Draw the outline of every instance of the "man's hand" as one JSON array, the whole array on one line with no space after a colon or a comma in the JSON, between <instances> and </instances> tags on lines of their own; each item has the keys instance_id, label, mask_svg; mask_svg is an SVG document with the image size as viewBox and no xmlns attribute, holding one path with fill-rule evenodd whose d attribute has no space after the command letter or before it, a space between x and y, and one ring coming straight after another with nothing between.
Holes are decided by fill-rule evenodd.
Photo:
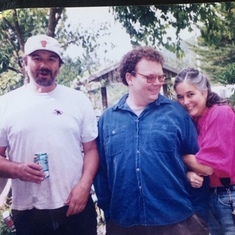
<instances>
[{"instance_id":1,"label":"man's hand","mask_svg":"<svg viewBox=\"0 0 235 235\"><path fill-rule=\"evenodd\" d=\"M44 179L45 174L42 171L42 167L36 163L31 162L29 163L20 163L16 164L15 173L15 177L13 178L18 178L23 181L31 182L36 183L41 183Z\"/></svg>"},{"instance_id":2,"label":"man's hand","mask_svg":"<svg viewBox=\"0 0 235 235\"><path fill-rule=\"evenodd\" d=\"M99 158L97 149L96 140L92 140L92 141L84 143L83 144L84 156L84 160L82 176L80 180L76 186L72 189L65 203L65 204L69 206L66 216L68 216L76 214L84 210L88 200L90 192L94 177L97 171L99 163Z\"/></svg>"},{"instance_id":3,"label":"man's hand","mask_svg":"<svg viewBox=\"0 0 235 235\"><path fill-rule=\"evenodd\" d=\"M65 203L66 204L69 206L68 210L66 214L66 216L68 216L76 214L84 210L85 207L87 203L90 192L90 188L84 187L80 184L77 184L72 190L68 198Z\"/></svg>"}]
</instances>

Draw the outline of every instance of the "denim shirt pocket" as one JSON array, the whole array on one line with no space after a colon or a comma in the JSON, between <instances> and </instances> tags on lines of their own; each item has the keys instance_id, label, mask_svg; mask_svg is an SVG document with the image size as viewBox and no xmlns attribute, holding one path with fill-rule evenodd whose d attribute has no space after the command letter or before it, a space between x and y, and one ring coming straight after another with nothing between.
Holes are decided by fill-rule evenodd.
<instances>
[{"instance_id":1,"label":"denim shirt pocket","mask_svg":"<svg viewBox=\"0 0 235 235\"><path fill-rule=\"evenodd\" d=\"M175 151L177 143L177 138L178 140L177 134L177 130L176 126L172 125L166 125L162 124L164 125L153 125L151 126L150 137L151 149L152 147L153 151L162 152L171 152Z\"/></svg>"},{"instance_id":2,"label":"denim shirt pocket","mask_svg":"<svg viewBox=\"0 0 235 235\"><path fill-rule=\"evenodd\" d=\"M124 128L120 129L115 129L109 130L111 129L104 130L105 136L105 147L107 156L111 156L109 157L115 156L121 154L124 150L125 139L126 133Z\"/></svg>"}]
</instances>

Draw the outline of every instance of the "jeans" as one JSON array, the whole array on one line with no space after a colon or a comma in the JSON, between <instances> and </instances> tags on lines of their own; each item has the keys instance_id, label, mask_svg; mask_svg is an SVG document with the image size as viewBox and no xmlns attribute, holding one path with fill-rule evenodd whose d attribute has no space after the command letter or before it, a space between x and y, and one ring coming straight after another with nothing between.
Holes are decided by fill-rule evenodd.
<instances>
[{"instance_id":1,"label":"jeans","mask_svg":"<svg viewBox=\"0 0 235 235\"><path fill-rule=\"evenodd\" d=\"M12 210L13 220L15 224L16 230L16 235L97 235L97 221L95 207L91 197L90 197L86 206L84 210L77 214L66 217L66 213L68 209L68 205L57 209L49 210L41 210L34 208L30 210L20 211L16 210Z\"/></svg>"},{"instance_id":2,"label":"jeans","mask_svg":"<svg viewBox=\"0 0 235 235\"><path fill-rule=\"evenodd\" d=\"M112 221L109 221L106 226L106 235L209 235L208 229L206 223L194 214L194 215L176 224L167 225L161 226L142 226L138 225L129 227L124 227L119 225Z\"/></svg>"},{"instance_id":3,"label":"jeans","mask_svg":"<svg viewBox=\"0 0 235 235\"><path fill-rule=\"evenodd\" d=\"M208 226L209 224L209 230L211 235L235 235L235 225L233 219L229 202L229 196L227 192L221 192L217 193L216 191L210 193L209 210L209 221ZM231 194L232 199L234 202L234 207L235 205L235 191L232 191Z\"/></svg>"}]
</instances>

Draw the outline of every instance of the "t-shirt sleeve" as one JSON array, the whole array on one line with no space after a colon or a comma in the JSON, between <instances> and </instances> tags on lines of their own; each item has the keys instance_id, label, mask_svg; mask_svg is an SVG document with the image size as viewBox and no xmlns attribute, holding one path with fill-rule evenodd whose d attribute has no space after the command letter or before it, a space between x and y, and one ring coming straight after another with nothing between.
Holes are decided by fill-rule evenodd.
<instances>
[{"instance_id":1,"label":"t-shirt sleeve","mask_svg":"<svg viewBox=\"0 0 235 235\"><path fill-rule=\"evenodd\" d=\"M96 117L95 112L92 105L91 101L87 97L83 97L84 113L83 118L83 122L81 127L82 131L82 141L83 143L91 141L95 139L98 135L98 130Z\"/></svg>"}]
</instances>

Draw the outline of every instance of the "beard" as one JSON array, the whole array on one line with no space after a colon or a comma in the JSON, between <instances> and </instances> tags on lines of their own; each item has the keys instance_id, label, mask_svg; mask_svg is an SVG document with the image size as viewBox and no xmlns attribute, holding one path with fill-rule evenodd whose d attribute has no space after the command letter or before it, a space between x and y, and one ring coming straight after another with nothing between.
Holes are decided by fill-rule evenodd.
<instances>
[{"instance_id":1,"label":"beard","mask_svg":"<svg viewBox=\"0 0 235 235\"><path fill-rule=\"evenodd\" d=\"M57 73L58 73L57 71L53 73L51 70L47 69L41 69L36 71L36 75L35 79L34 79L36 83L40 86L44 87L48 87L55 83Z\"/></svg>"}]
</instances>

